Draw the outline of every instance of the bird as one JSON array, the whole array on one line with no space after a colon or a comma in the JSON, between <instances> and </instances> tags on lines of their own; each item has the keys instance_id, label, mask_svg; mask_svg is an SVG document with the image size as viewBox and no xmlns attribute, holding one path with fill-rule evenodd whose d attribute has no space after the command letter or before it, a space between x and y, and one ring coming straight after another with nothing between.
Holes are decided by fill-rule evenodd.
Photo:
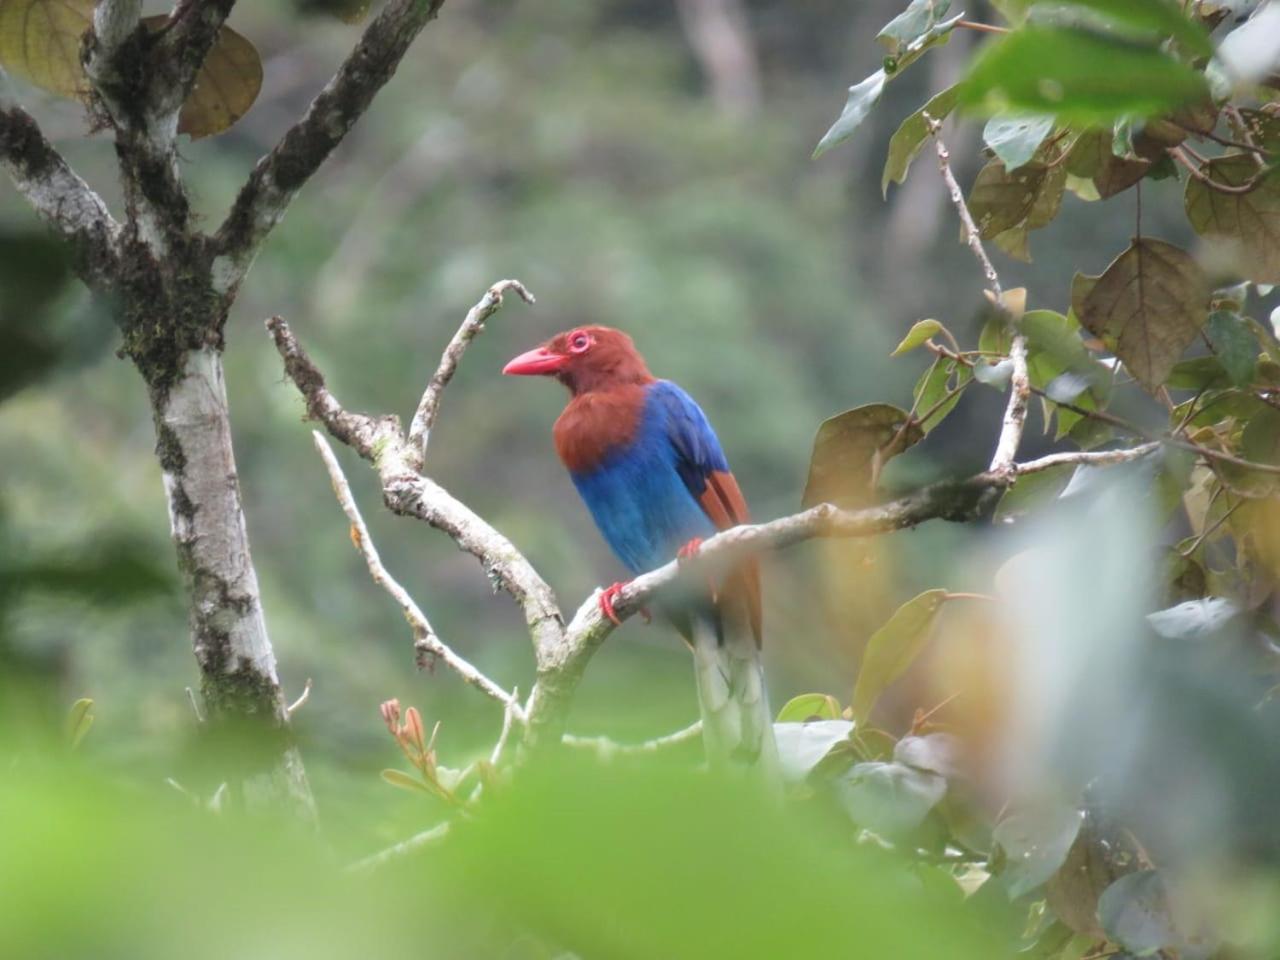
<instances>
[{"instance_id":1,"label":"bird","mask_svg":"<svg viewBox=\"0 0 1280 960\"><path fill-rule=\"evenodd\" d=\"M630 336L608 326L588 325L565 331L511 360L503 369L505 375L553 377L569 389L569 401L553 426L553 441L559 457L607 545L633 576L697 554L704 540L719 531L750 522L746 502L708 418L690 395L674 382L653 377ZM759 567L753 557L739 563L720 579L664 594L657 607L682 635L692 651L706 754L713 770L758 770L767 778L776 777L777 757L761 662L763 632ZM619 624L614 605L625 581L603 589L597 597L603 616Z\"/></svg>"}]
</instances>

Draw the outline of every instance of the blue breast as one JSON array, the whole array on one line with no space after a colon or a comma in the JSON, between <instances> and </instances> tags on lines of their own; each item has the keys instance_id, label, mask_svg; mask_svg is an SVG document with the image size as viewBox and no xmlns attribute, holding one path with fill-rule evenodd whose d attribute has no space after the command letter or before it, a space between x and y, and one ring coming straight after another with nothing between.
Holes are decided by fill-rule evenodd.
<instances>
[{"instance_id":1,"label":"blue breast","mask_svg":"<svg viewBox=\"0 0 1280 960\"><path fill-rule=\"evenodd\" d=\"M695 537L710 537L716 529L692 494L681 474L681 460L671 437L667 405L662 402L661 393L650 388L636 436L630 445L613 453L591 471L571 474L572 480L606 541L627 568L637 574L657 567L673 559L679 547Z\"/></svg>"}]
</instances>

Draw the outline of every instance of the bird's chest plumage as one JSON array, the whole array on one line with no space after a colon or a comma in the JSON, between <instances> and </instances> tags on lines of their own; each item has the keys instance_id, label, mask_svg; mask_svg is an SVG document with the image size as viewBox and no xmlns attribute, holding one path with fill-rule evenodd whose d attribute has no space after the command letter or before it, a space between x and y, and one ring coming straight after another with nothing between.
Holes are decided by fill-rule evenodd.
<instances>
[{"instance_id":1,"label":"bird's chest plumage","mask_svg":"<svg viewBox=\"0 0 1280 960\"><path fill-rule=\"evenodd\" d=\"M652 403L646 386L575 397L557 422L555 430L556 447L578 491L604 537L621 561L634 573L651 569L673 558L677 549L691 538L711 536L715 529L681 477L661 404Z\"/></svg>"}]
</instances>

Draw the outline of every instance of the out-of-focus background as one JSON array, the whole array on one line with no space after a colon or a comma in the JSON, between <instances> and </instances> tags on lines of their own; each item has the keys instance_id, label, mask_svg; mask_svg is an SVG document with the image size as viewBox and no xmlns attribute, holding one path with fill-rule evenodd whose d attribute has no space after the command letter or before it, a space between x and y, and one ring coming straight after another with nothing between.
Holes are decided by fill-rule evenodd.
<instances>
[{"instance_id":1,"label":"out-of-focus background","mask_svg":"<svg viewBox=\"0 0 1280 960\"><path fill-rule=\"evenodd\" d=\"M844 89L879 64L875 34L902 2L563 0L548 4L450 0L366 116L296 201L256 262L228 324L227 375L249 530L283 682L295 694L312 677L315 691L295 722L322 814L371 846L422 820L420 799L386 789L376 772L397 759L376 707L393 695L446 722L441 734L455 764L493 740L499 719L490 704L446 674L417 673L404 620L364 571L311 442L301 405L261 327L265 316L284 315L350 408L409 416L446 340L491 281L516 276L538 296L536 308L510 302L466 356L432 437L430 472L513 539L543 571L567 609L620 575L554 456L549 429L565 398L556 384L501 378L503 361L569 325L598 321L630 332L658 375L680 381L706 409L759 519L797 509L815 429L825 417L872 399L908 405L923 358L887 359L910 322L930 315L972 335L982 286L927 154L885 204L878 189L885 144L899 121L961 72L976 36L963 30L897 83L854 141L811 162L813 146L843 105ZM15 592L0 612L10 643L45 665L65 700L93 697L98 725L84 749L106 768L132 763L170 769L158 742L177 750L193 720L184 687L196 685L143 384L113 352L117 337L105 312L74 282L49 293L51 372L0 402L0 541L8 558L92 559L105 544L132 543L140 570L152 563L164 586L124 605L89 602L53 589ZM927 586L977 587L990 569L970 571L979 532L938 523L865 550L810 545L767 560L768 669L775 705L802 690L848 694L858 651L896 604ZM250 113L226 134L182 146L199 213L212 230L247 174L329 77L360 29L277 0L240 4L229 23L254 41L266 64L263 92ZM444 536L382 512L370 472L341 452L387 566L413 591L445 639L505 685L529 689L533 663L518 612ZM572 729L635 740L684 725L697 713L685 651L668 629L632 623L608 642L579 692ZM1069 194L1062 217L1035 237L1031 265L997 257L1006 287L1028 285L1035 305L1064 309L1072 270L1100 271L1132 232L1131 212L1118 203L1089 208ZM890 485L973 471L989 458L1002 400L994 391L970 391L946 425L893 465ZM119 209L108 138L87 136L83 109L3 78L76 168ZM1143 193L1145 230L1186 242L1178 184L1160 182ZM960 179L967 184L979 165L976 123L952 121L948 135ZM40 230L9 184L0 185L0 235ZM1027 453L1048 449L1033 419Z\"/></svg>"}]
</instances>

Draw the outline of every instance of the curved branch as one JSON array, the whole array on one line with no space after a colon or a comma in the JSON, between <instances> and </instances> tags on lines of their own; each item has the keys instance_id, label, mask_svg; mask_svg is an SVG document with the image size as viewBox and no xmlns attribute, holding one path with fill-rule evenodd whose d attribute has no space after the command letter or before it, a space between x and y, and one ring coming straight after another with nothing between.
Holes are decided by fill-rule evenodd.
<instances>
[{"instance_id":1,"label":"curved branch","mask_svg":"<svg viewBox=\"0 0 1280 960\"><path fill-rule=\"evenodd\" d=\"M532 305L537 301L519 280L507 279L495 283L469 312L442 355L439 365L429 382L412 420L408 435L409 457L419 470L425 460L430 431L434 425L444 390L452 379L465 351L473 339L483 330L485 322L502 307L504 293L513 289L526 304Z\"/></svg>"},{"instance_id":2,"label":"curved branch","mask_svg":"<svg viewBox=\"0 0 1280 960\"><path fill-rule=\"evenodd\" d=\"M104 202L70 166L45 137L34 119L20 107L0 100L0 163L18 190L41 218L71 245L79 274L89 285L108 287L115 272L120 226L112 217Z\"/></svg>"},{"instance_id":3,"label":"curved branch","mask_svg":"<svg viewBox=\"0 0 1280 960\"><path fill-rule=\"evenodd\" d=\"M390 0L367 27L358 43L300 121L290 128L271 152L259 160L214 238L218 256L214 262L214 283L221 293L234 289L247 271L262 242L279 221L298 190L311 177L367 109L380 89L391 79L408 48L427 23L436 17L445 0Z\"/></svg>"}]
</instances>

